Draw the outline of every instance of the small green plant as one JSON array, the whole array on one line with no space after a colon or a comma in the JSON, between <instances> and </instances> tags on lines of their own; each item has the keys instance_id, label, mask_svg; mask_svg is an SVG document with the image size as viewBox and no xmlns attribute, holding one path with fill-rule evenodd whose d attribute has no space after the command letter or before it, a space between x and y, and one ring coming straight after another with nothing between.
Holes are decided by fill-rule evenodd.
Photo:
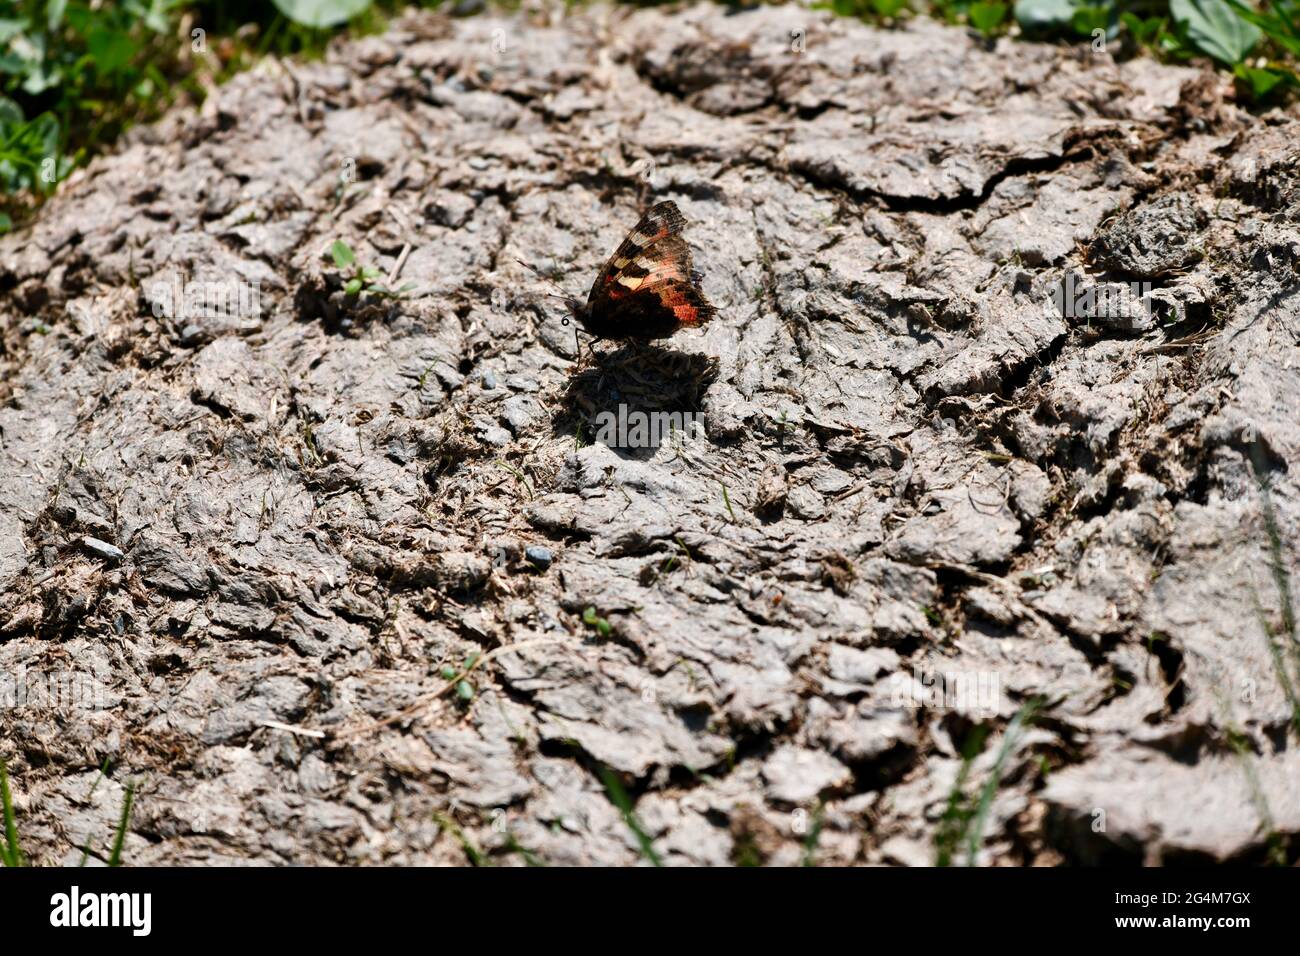
<instances>
[{"instance_id":1,"label":"small green plant","mask_svg":"<svg viewBox=\"0 0 1300 956\"><path fill-rule=\"evenodd\" d=\"M466 704L472 701L476 695L475 685L467 679L460 676L467 674L477 665L479 656L476 652L466 658L464 664L459 670L450 665L444 665L439 672L442 679L449 681L456 680L455 691L456 696L459 701Z\"/></svg>"},{"instance_id":2,"label":"small green plant","mask_svg":"<svg viewBox=\"0 0 1300 956\"><path fill-rule=\"evenodd\" d=\"M1168 25L1168 18L1157 16L1144 18L1134 13L1125 11L1120 16L1121 22L1137 46L1152 51L1160 51L1162 39L1166 34Z\"/></svg>"},{"instance_id":3,"label":"small green plant","mask_svg":"<svg viewBox=\"0 0 1300 956\"><path fill-rule=\"evenodd\" d=\"M69 164L68 159L60 155L60 131L57 119L47 111L27 121L19 105L0 95L0 189L8 193L30 190L43 193L52 190L56 182L66 174Z\"/></svg>"},{"instance_id":4,"label":"small green plant","mask_svg":"<svg viewBox=\"0 0 1300 956\"><path fill-rule=\"evenodd\" d=\"M1266 11L1257 11L1236 0L1227 0L1230 7L1241 19L1259 29L1280 54L1289 55L1293 61L1300 58L1300 0L1274 0ZM1288 65L1279 59L1267 59L1263 66L1244 63L1234 64L1234 75L1249 85L1255 99L1262 99L1281 86L1300 87L1300 74L1294 64Z\"/></svg>"},{"instance_id":5,"label":"small green plant","mask_svg":"<svg viewBox=\"0 0 1300 956\"><path fill-rule=\"evenodd\" d=\"M1046 37L1070 34L1090 38L1102 50L1125 29L1135 45L1165 59L1184 60L1198 54L1206 54L1233 72L1250 98L1261 100L1283 85L1297 86L1295 67L1278 59L1251 60L1266 39L1276 46L1279 56L1300 57L1300 0L1270 0L1262 11L1241 0L1072 0L1016 0L1014 16L1026 34Z\"/></svg>"},{"instance_id":6,"label":"small green plant","mask_svg":"<svg viewBox=\"0 0 1300 956\"><path fill-rule=\"evenodd\" d=\"M602 637L606 638L610 636L612 632L612 627L607 619L598 615L594 606L589 606L584 609L582 616L582 620L587 626L592 628Z\"/></svg>"},{"instance_id":7,"label":"small green plant","mask_svg":"<svg viewBox=\"0 0 1300 956\"><path fill-rule=\"evenodd\" d=\"M166 74L179 72L183 58L191 69L197 62L174 36L183 0L123 0L117 3L81 2L74 0L9 0L0 19L0 194L48 194L76 163L112 140L131 124L157 115L181 93L201 88L198 84L169 82Z\"/></svg>"},{"instance_id":8,"label":"small green plant","mask_svg":"<svg viewBox=\"0 0 1300 956\"><path fill-rule=\"evenodd\" d=\"M398 298L414 287L415 283L407 283L397 290L390 290L376 281L384 275L381 270L360 265L357 261L355 253L347 243L340 239L333 243L330 250L333 261L345 280L344 289L345 295L354 297L363 293L372 297L385 298Z\"/></svg>"}]
</instances>

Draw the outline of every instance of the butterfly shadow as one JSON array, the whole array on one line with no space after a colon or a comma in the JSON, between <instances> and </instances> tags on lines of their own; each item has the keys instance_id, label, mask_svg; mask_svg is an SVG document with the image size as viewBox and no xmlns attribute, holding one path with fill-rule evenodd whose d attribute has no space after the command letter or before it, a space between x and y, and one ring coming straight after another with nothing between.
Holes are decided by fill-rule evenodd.
<instances>
[{"instance_id":1,"label":"butterfly shadow","mask_svg":"<svg viewBox=\"0 0 1300 956\"><path fill-rule=\"evenodd\" d=\"M565 388L552 420L554 435L578 438L580 445L601 441L622 458L646 460L663 444L678 441L703 428L702 400L719 372L716 358L633 342L608 353L591 350L575 370Z\"/></svg>"}]
</instances>

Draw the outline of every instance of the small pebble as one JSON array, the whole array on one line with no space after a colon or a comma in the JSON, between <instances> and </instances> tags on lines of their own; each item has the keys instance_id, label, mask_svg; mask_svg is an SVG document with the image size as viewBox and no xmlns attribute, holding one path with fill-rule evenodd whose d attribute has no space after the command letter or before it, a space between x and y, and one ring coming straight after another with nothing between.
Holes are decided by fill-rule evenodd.
<instances>
[{"instance_id":1,"label":"small pebble","mask_svg":"<svg viewBox=\"0 0 1300 956\"><path fill-rule=\"evenodd\" d=\"M549 568L554 559L552 551L547 548L539 546L528 546L525 551L525 555L528 561L541 570L545 570Z\"/></svg>"},{"instance_id":2,"label":"small pebble","mask_svg":"<svg viewBox=\"0 0 1300 956\"><path fill-rule=\"evenodd\" d=\"M94 537L84 536L82 543L84 548L91 553L106 560L119 561L124 557L124 552L115 546Z\"/></svg>"}]
</instances>

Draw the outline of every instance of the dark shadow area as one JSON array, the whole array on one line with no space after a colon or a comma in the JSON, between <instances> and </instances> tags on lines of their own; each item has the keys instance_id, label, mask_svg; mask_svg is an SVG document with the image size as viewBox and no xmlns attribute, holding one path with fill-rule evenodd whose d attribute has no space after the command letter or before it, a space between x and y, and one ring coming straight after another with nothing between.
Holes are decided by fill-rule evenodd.
<instances>
[{"instance_id":1,"label":"dark shadow area","mask_svg":"<svg viewBox=\"0 0 1300 956\"><path fill-rule=\"evenodd\" d=\"M696 427L703 434L702 400L718 373L718 361L710 357L634 342L606 352L585 348L583 358L572 374L552 420L553 434L578 438L582 445L600 441L625 458L649 458L662 443L674 441L674 433L690 434Z\"/></svg>"}]
</instances>

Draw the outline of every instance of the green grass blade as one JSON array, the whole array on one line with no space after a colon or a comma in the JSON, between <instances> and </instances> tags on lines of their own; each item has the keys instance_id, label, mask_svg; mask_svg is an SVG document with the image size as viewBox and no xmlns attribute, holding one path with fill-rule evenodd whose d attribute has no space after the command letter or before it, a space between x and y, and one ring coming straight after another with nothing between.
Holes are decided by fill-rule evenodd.
<instances>
[{"instance_id":1,"label":"green grass blade","mask_svg":"<svg viewBox=\"0 0 1300 956\"><path fill-rule=\"evenodd\" d=\"M824 822L824 805L819 803L813 814L812 825L806 838L804 844L802 862L802 866L807 867L816 866L815 859Z\"/></svg>"},{"instance_id":2,"label":"green grass blade","mask_svg":"<svg viewBox=\"0 0 1300 956\"><path fill-rule=\"evenodd\" d=\"M86 800L88 803L101 782L106 778L109 765L109 759L107 756L102 764L98 775L92 785L87 795ZM79 867L84 867L88 861L90 850L90 842L88 838L82 849L82 855L78 864Z\"/></svg>"},{"instance_id":3,"label":"green grass blade","mask_svg":"<svg viewBox=\"0 0 1300 956\"><path fill-rule=\"evenodd\" d=\"M967 866L974 866L978 851L983 842L984 830L993 799L1001 784L1006 762L1018 745L1025 724L1031 721L1040 705L1039 699L1031 699L1021 706L1014 716L1005 733L991 772L981 791L979 801L966 831Z\"/></svg>"},{"instance_id":4,"label":"green grass blade","mask_svg":"<svg viewBox=\"0 0 1300 956\"><path fill-rule=\"evenodd\" d=\"M25 865L25 860L20 847L15 816L13 808L6 763L0 759L0 807L2 807L5 836L5 845L0 848L0 861L7 867L19 867Z\"/></svg>"},{"instance_id":5,"label":"green grass blade","mask_svg":"<svg viewBox=\"0 0 1300 956\"><path fill-rule=\"evenodd\" d=\"M608 795L610 799L620 811L626 824L637 840L642 855L654 866L663 867L662 861L654 849L650 838L637 818L629 796L614 772L606 767L602 767L600 773Z\"/></svg>"},{"instance_id":6,"label":"green grass blade","mask_svg":"<svg viewBox=\"0 0 1300 956\"><path fill-rule=\"evenodd\" d=\"M936 867L950 866L954 852L966 832L972 812L968 806L964 790L973 762L982 750L988 732L987 727L976 727L968 735L962 749L962 762L950 791L945 811L939 822L935 838L936 848Z\"/></svg>"},{"instance_id":7,"label":"green grass blade","mask_svg":"<svg viewBox=\"0 0 1300 956\"><path fill-rule=\"evenodd\" d=\"M473 841L464 832L454 820L443 814L435 812L433 816L434 821L443 830L451 834L461 847L471 865L477 867L491 866L492 864Z\"/></svg>"},{"instance_id":8,"label":"green grass blade","mask_svg":"<svg viewBox=\"0 0 1300 956\"><path fill-rule=\"evenodd\" d=\"M121 855L134 798L135 786L133 781L127 785L120 818L108 862L108 867L116 867L121 865Z\"/></svg>"}]
</instances>

